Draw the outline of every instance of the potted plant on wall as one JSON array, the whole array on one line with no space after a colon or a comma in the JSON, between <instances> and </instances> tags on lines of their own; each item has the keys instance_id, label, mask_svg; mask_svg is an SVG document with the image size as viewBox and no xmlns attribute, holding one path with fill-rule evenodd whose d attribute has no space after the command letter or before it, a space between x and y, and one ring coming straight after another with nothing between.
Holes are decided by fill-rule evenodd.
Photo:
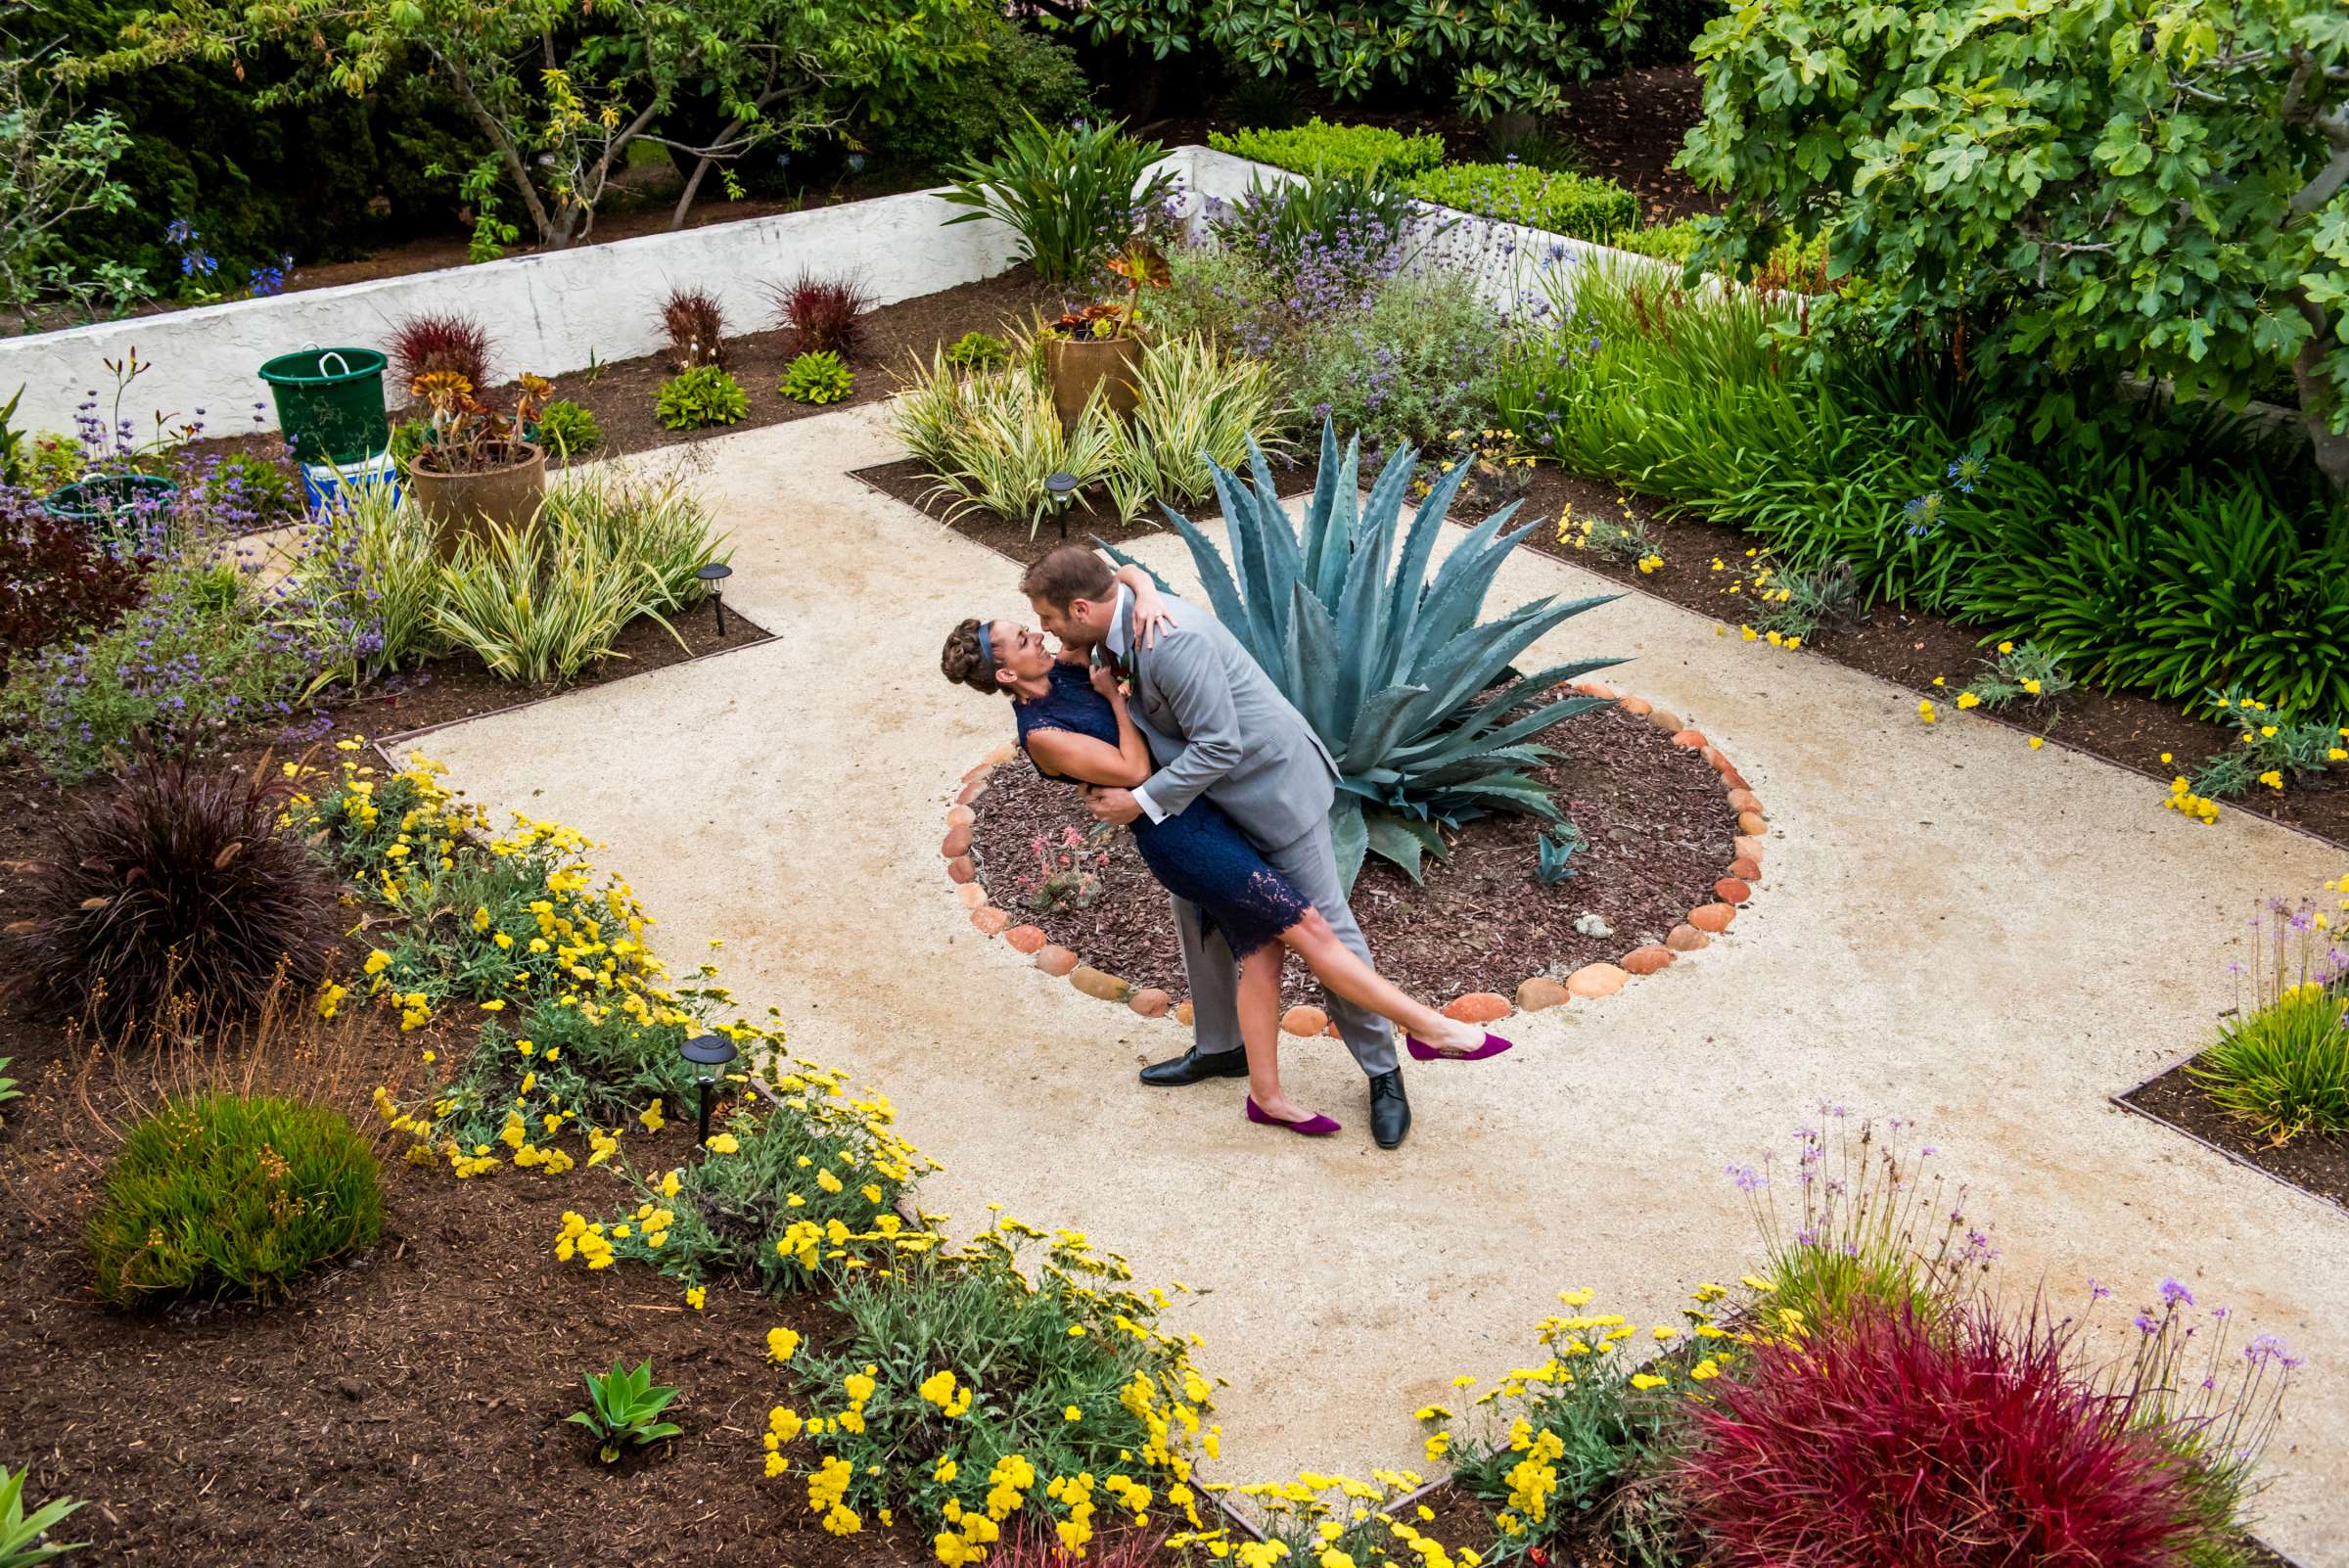
<instances>
[{"instance_id":1,"label":"potted plant on wall","mask_svg":"<svg viewBox=\"0 0 2349 1568\"><path fill-rule=\"evenodd\" d=\"M1055 407L1065 428L1073 429L1098 387L1106 408L1121 418L1130 416L1138 395L1136 387L1143 347L1138 321L1138 301L1143 288L1168 288L1171 276L1165 255L1149 240L1137 237L1106 264L1126 282L1126 301L1096 303L1069 313L1040 329Z\"/></svg>"},{"instance_id":2,"label":"potted plant on wall","mask_svg":"<svg viewBox=\"0 0 2349 1568\"><path fill-rule=\"evenodd\" d=\"M452 557L461 536L485 534L488 522L519 530L533 521L545 489L544 449L525 438L531 420L553 389L549 382L528 373L518 380L515 405L510 416L480 401L469 379L454 371L435 371L416 378L410 392L430 409L429 432L407 466L407 489L434 528L437 550L443 559Z\"/></svg>"}]
</instances>

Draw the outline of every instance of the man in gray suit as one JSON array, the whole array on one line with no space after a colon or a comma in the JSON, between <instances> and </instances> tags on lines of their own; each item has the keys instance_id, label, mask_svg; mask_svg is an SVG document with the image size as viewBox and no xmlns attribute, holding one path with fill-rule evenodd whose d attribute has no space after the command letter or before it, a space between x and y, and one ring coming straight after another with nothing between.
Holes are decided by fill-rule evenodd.
<instances>
[{"instance_id":1,"label":"man in gray suit","mask_svg":"<svg viewBox=\"0 0 2349 1568\"><path fill-rule=\"evenodd\" d=\"M1131 595L1093 551L1070 544L1051 551L1029 568L1022 584L1043 628L1069 646L1083 648L1133 683L1133 715L1158 770L1135 790L1088 786L1087 803L1097 820L1123 826L1147 813L1155 821L1180 812L1202 794L1217 804L1301 895L1313 901L1345 945L1367 963L1371 956L1341 888L1327 820L1339 771L1318 736L1231 634L1206 610L1173 599L1174 624L1145 650L1133 635ZM1172 902L1194 1002L1194 1045L1181 1056L1143 1068L1144 1084L1169 1086L1248 1075L1236 1011L1238 969L1221 936L1204 936L1197 907L1176 897ZM1398 1147L1411 1121L1391 1027L1385 1019L1331 994L1327 1010L1369 1082L1371 1128L1379 1147Z\"/></svg>"}]
</instances>

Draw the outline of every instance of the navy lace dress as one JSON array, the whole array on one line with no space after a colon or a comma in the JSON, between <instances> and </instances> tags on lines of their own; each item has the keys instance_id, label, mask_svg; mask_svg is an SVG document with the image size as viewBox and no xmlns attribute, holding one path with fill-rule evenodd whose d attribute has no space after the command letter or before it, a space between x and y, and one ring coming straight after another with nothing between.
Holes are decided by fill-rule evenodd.
<instances>
[{"instance_id":1,"label":"navy lace dress","mask_svg":"<svg viewBox=\"0 0 2349 1568\"><path fill-rule=\"evenodd\" d=\"M1144 814L1130 825L1144 862L1170 892L1197 906L1205 928L1221 934L1236 959L1261 948L1301 920L1312 904L1273 867L1218 806L1201 796L1182 811L1156 822ZM1095 738L1115 748L1119 727L1109 701L1092 689L1084 667L1056 663L1050 669L1050 690L1038 699L1014 701L1022 749L1035 730L1062 730Z\"/></svg>"}]
</instances>

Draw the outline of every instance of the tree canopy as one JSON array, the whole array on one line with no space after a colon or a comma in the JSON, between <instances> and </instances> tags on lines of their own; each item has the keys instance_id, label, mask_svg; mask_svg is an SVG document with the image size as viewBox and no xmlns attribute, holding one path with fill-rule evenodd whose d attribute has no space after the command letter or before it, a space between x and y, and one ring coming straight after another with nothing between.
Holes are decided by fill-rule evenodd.
<instances>
[{"instance_id":1,"label":"tree canopy","mask_svg":"<svg viewBox=\"0 0 2349 1568\"><path fill-rule=\"evenodd\" d=\"M1705 81L1703 118L1686 139L1681 166L1730 197L1726 218L1693 264L1755 255L1787 227L1808 236L1832 226L1831 268L1843 285L1813 320L1830 333L1860 327L1886 341L1922 336L2033 412L2041 429L2090 415L2073 390L2108 373L2173 381L2180 394L2238 404L2252 395L2296 395L2324 470L2336 485L2349 482L2349 9L2331 0L2003 0L1949 4L1841 0L1755 0L1716 18L1694 47Z\"/></svg>"}]
</instances>

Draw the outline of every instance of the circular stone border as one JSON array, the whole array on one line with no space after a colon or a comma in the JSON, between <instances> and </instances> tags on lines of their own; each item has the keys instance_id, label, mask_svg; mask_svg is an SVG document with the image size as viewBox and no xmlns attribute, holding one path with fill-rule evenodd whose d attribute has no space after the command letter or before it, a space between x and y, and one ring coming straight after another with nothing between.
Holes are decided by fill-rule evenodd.
<instances>
[{"instance_id":1,"label":"circular stone border","mask_svg":"<svg viewBox=\"0 0 2349 1568\"><path fill-rule=\"evenodd\" d=\"M1733 857L1714 887L1714 899L1694 906L1662 942L1626 951L1617 961L1586 963L1562 981L1545 974L1527 978L1510 996L1491 992L1467 992L1440 1009L1457 1021L1483 1025L1511 1015L1613 995L1631 981L1659 973L1729 930L1742 908L1753 899L1765 853L1766 811L1737 768L1698 730L1642 698L1621 696L1601 682L1575 682L1576 693L1611 702L1669 736L1675 746L1698 752L1720 776L1728 808L1737 815ZM940 848L947 873L974 928L987 938L999 938L1044 972L1096 998L1123 1003L1143 1018L1170 1016L1185 1026L1191 1022L1191 1002L1175 1006L1165 989L1137 987L1083 962L1074 950L1051 943L1039 927L1015 922L1011 913L991 903L971 852L977 803L995 769L1018 757L1017 745L1006 742L963 774L960 791L945 814L946 832ZM1282 1031L1299 1037L1337 1033L1321 1007L1300 1004L1283 1013Z\"/></svg>"}]
</instances>

